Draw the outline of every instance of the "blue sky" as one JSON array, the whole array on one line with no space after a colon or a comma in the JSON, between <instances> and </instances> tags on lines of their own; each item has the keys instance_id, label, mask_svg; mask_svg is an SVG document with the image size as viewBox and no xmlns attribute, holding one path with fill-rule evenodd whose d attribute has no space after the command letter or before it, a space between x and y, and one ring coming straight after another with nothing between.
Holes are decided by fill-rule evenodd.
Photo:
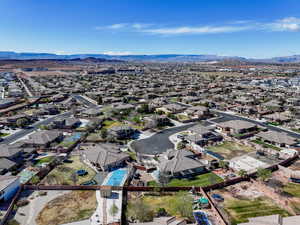
<instances>
[{"instance_id":1,"label":"blue sky","mask_svg":"<svg viewBox=\"0 0 300 225\"><path fill-rule=\"evenodd\" d=\"M35 52L47 52L63 54L80 53L133 54L215 54L221 55L253 57L259 58L300 54L300 0L294 0L0 0L0 51Z\"/></svg>"}]
</instances>

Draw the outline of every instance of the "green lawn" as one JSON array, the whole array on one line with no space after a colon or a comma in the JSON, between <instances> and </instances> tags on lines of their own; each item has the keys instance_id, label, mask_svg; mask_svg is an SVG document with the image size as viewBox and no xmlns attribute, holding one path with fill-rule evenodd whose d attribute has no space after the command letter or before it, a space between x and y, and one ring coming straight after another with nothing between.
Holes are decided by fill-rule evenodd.
<instances>
[{"instance_id":1,"label":"green lawn","mask_svg":"<svg viewBox=\"0 0 300 225\"><path fill-rule=\"evenodd\" d=\"M292 183L288 183L288 184L284 186L283 190L289 194L295 197L296 197L300 198L300 184Z\"/></svg>"},{"instance_id":2,"label":"green lawn","mask_svg":"<svg viewBox=\"0 0 300 225\"><path fill-rule=\"evenodd\" d=\"M252 147L229 141L224 141L222 144L214 146L210 146L206 148L211 151L219 154L225 158L226 159L231 159L237 156L239 156L255 150Z\"/></svg>"},{"instance_id":3,"label":"green lawn","mask_svg":"<svg viewBox=\"0 0 300 225\"><path fill-rule=\"evenodd\" d=\"M191 186L202 186L200 187L208 186L215 183L219 183L223 181L223 179L213 173L208 173L200 175L193 177L195 178L187 179L173 179L169 182L167 186L174 187L174 186L178 187ZM149 186L160 186L155 181L151 181L146 184Z\"/></svg>"},{"instance_id":4,"label":"green lawn","mask_svg":"<svg viewBox=\"0 0 300 225\"><path fill-rule=\"evenodd\" d=\"M7 133L4 133L0 132L0 137L5 137L11 134Z\"/></svg>"},{"instance_id":5,"label":"green lawn","mask_svg":"<svg viewBox=\"0 0 300 225\"><path fill-rule=\"evenodd\" d=\"M272 203L270 199L264 198L242 200L234 198L230 199L226 198L225 201L224 208L227 213L228 213L231 220L231 224L235 225L241 223L248 222L248 218L272 215L279 214L283 216L289 216L288 212L280 208L273 203Z\"/></svg>"},{"instance_id":6,"label":"green lawn","mask_svg":"<svg viewBox=\"0 0 300 225\"><path fill-rule=\"evenodd\" d=\"M52 156L46 156L48 157L44 157L40 159L36 160L35 165L36 166L46 163L49 163L56 157Z\"/></svg>"}]
</instances>

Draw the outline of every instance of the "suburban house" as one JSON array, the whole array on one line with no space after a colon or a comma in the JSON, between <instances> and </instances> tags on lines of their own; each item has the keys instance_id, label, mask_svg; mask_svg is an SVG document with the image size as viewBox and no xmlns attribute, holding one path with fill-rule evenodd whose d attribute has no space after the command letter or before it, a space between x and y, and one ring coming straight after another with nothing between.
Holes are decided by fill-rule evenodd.
<instances>
[{"instance_id":1,"label":"suburban house","mask_svg":"<svg viewBox=\"0 0 300 225\"><path fill-rule=\"evenodd\" d=\"M81 113L81 115L89 118L94 117L96 117L102 115L103 113L100 108L91 108L87 109Z\"/></svg>"},{"instance_id":2,"label":"suburban house","mask_svg":"<svg viewBox=\"0 0 300 225\"><path fill-rule=\"evenodd\" d=\"M288 122L292 119L282 113L273 113L271 114L264 115L261 117L271 122L275 122L282 123Z\"/></svg>"},{"instance_id":3,"label":"suburban house","mask_svg":"<svg viewBox=\"0 0 300 225\"><path fill-rule=\"evenodd\" d=\"M211 115L211 114L208 108L204 106L195 106L191 107L185 110L184 113L185 114L193 119L206 119L210 117Z\"/></svg>"},{"instance_id":4,"label":"suburban house","mask_svg":"<svg viewBox=\"0 0 300 225\"><path fill-rule=\"evenodd\" d=\"M58 118L53 121L53 123L56 129L73 129L78 127L81 123L79 119L72 117L70 118Z\"/></svg>"},{"instance_id":5,"label":"suburban house","mask_svg":"<svg viewBox=\"0 0 300 225\"><path fill-rule=\"evenodd\" d=\"M206 127L199 125L197 125L188 129L189 135L185 137L185 141L186 140L190 143L194 143L202 147L209 144L222 141L223 139L222 135L219 134L213 131L213 129L210 129Z\"/></svg>"},{"instance_id":6,"label":"suburban house","mask_svg":"<svg viewBox=\"0 0 300 225\"><path fill-rule=\"evenodd\" d=\"M164 174L170 177L178 178L189 177L199 174L204 173L206 170L206 164L203 162L199 160L195 159L195 155L191 152L186 150L177 150L169 149L168 151L163 154L159 157L159 162L158 169L161 174Z\"/></svg>"},{"instance_id":7,"label":"suburban house","mask_svg":"<svg viewBox=\"0 0 300 225\"><path fill-rule=\"evenodd\" d=\"M20 187L20 178L16 176L0 176L0 202L4 202L12 198L16 193Z\"/></svg>"},{"instance_id":8,"label":"suburban house","mask_svg":"<svg viewBox=\"0 0 300 225\"><path fill-rule=\"evenodd\" d=\"M146 117L144 118L145 126L148 128L160 127L165 126L170 124L170 120L167 116L163 115L152 115L154 116Z\"/></svg>"},{"instance_id":9,"label":"suburban house","mask_svg":"<svg viewBox=\"0 0 300 225\"><path fill-rule=\"evenodd\" d=\"M17 166L18 165L14 162L6 158L0 158L0 175L4 175L6 173L10 170L11 170Z\"/></svg>"},{"instance_id":10,"label":"suburban house","mask_svg":"<svg viewBox=\"0 0 300 225\"><path fill-rule=\"evenodd\" d=\"M228 121L216 124L217 129L222 132L236 137L246 135L255 132L259 131L259 127L255 124L247 121L241 120L231 120L229 121Z\"/></svg>"},{"instance_id":11,"label":"suburban house","mask_svg":"<svg viewBox=\"0 0 300 225\"><path fill-rule=\"evenodd\" d=\"M121 152L117 146L116 146L101 144L102 145L90 146L86 147L82 154L85 160L86 160L101 171L110 171L123 166L126 165L126 161L130 158L128 154Z\"/></svg>"},{"instance_id":12,"label":"suburban house","mask_svg":"<svg viewBox=\"0 0 300 225\"><path fill-rule=\"evenodd\" d=\"M114 126L109 129L108 128L108 133L114 137L118 138L119 139L124 139L129 138L134 134L136 130L129 126Z\"/></svg>"},{"instance_id":13,"label":"suburban house","mask_svg":"<svg viewBox=\"0 0 300 225\"><path fill-rule=\"evenodd\" d=\"M170 113L178 113L183 112L186 108L186 107L179 104L171 103L173 104L167 104L159 108L157 108L157 111L162 111L167 114Z\"/></svg>"},{"instance_id":14,"label":"suburban house","mask_svg":"<svg viewBox=\"0 0 300 225\"><path fill-rule=\"evenodd\" d=\"M299 143L296 138L295 138L291 136L286 133L274 131L268 130L270 131L260 132L255 135L255 136L264 141L268 143L282 147L285 147L294 146Z\"/></svg>"},{"instance_id":15,"label":"suburban house","mask_svg":"<svg viewBox=\"0 0 300 225\"><path fill-rule=\"evenodd\" d=\"M28 136L28 139L25 139L24 142L28 146L34 147L45 148L50 147L50 144L55 142L59 143L58 142L62 141L63 137L63 136L62 132L58 131L48 130L44 130L42 131L38 131Z\"/></svg>"}]
</instances>

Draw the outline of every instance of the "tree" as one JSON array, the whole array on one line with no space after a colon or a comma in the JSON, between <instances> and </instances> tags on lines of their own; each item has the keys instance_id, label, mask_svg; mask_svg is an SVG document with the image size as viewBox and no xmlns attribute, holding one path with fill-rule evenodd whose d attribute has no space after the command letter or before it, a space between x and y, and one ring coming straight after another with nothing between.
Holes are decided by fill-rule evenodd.
<instances>
[{"instance_id":1,"label":"tree","mask_svg":"<svg viewBox=\"0 0 300 225\"><path fill-rule=\"evenodd\" d=\"M177 144L177 149L180 150L185 148L186 146L184 142L182 141Z\"/></svg>"},{"instance_id":2,"label":"tree","mask_svg":"<svg viewBox=\"0 0 300 225\"><path fill-rule=\"evenodd\" d=\"M105 128L101 129L101 130L100 134L103 139L107 138L108 133L106 128Z\"/></svg>"},{"instance_id":3,"label":"tree","mask_svg":"<svg viewBox=\"0 0 300 225\"><path fill-rule=\"evenodd\" d=\"M238 175L242 177L246 177L248 174L246 170L242 169L238 171Z\"/></svg>"},{"instance_id":4,"label":"tree","mask_svg":"<svg viewBox=\"0 0 300 225\"><path fill-rule=\"evenodd\" d=\"M28 123L29 122L28 119L24 118L21 118L17 120L16 123L17 127L21 127L19 128L25 127Z\"/></svg>"},{"instance_id":5,"label":"tree","mask_svg":"<svg viewBox=\"0 0 300 225\"><path fill-rule=\"evenodd\" d=\"M271 170L262 168L258 168L257 171L257 177L262 181L267 181L272 175L272 174Z\"/></svg>"},{"instance_id":6,"label":"tree","mask_svg":"<svg viewBox=\"0 0 300 225\"><path fill-rule=\"evenodd\" d=\"M175 196L170 205L171 207L171 211L175 212L176 215L179 215L184 218L189 218L189 219L193 218L193 197L188 192L180 191L175 194Z\"/></svg>"},{"instance_id":7,"label":"tree","mask_svg":"<svg viewBox=\"0 0 300 225\"><path fill-rule=\"evenodd\" d=\"M129 203L127 209L127 217L134 220L138 220L140 222L149 222L153 220L154 214L154 213L149 205L145 203L143 199L138 199Z\"/></svg>"},{"instance_id":8,"label":"tree","mask_svg":"<svg viewBox=\"0 0 300 225\"><path fill-rule=\"evenodd\" d=\"M100 105L104 104L103 103L103 100L101 96L98 96L97 100L97 104Z\"/></svg>"},{"instance_id":9,"label":"tree","mask_svg":"<svg viewBox=\"0 0 300 225\"><path fill-rule=\"evenodd\" d=\"M117 207L115 203L114 202L109 211L110 215L114 218L117 214L119 212L119 208Z\"/></svg>"},{"instance_id":10,"label":"tree","mask_svg":"<svg viewBox=\"0 0 300 225\"><path fill-rule=\"evenodd\" d=\"M228 166L229 163L227 161L221 160L219 162L219 167L223 169L227 170L229 165Z\"/></svg>"}]
</instances>

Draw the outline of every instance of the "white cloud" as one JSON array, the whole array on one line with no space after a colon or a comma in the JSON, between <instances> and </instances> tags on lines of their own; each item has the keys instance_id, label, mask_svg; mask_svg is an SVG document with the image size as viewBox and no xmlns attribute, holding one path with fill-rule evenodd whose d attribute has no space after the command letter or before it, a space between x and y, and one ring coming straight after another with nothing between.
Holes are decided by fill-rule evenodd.
<instances>
[{"instance_id":1,"label":"white cloud","mask_svg":"<svg viewBox=\"0 0 300 225\"><path fill-rule=\"evenodd\" d=\"M213 26L193 27L189 27L185 26L187 27L179 27L165 28L151 29L143 30L143 32L151 33L156 34L168 35L185 34L206 34L225 33L236 32L246 30L250 28L247 26Z\"/></svg>"},{"instance_id":2,"label":"white cloud","mask_svg":"<svg viewBox=\"0 0 300 225\"><path fill-rule=\"evenodd\" d=\"M228 23L224 23L220 25L216 26L207 25L199 26L184 26L164 27L158 24L136 23L119 23L106 26L102 27L96 27L97 30L101 30L106 29L111 30L132 32L153 34L162 35L177 35L200 34L208 34L229 33L245 31L270 31L274 32L285 31L285 32L292 31L300 31L300 18L294 17L288 17L274 21L262 23L249 20L239 20Z\"/></svg>"},{"instance_id":3,"label":"white cloud","mask_svg":"<svg viewBox=\"0 0 300 225\"><path fill-rule=\"evenodd\" d=\"M134 53L127 51L122 51L124 52L118 51L105 51L107 52L103 52L102 54L109 55L116 55L120 56L125 55L131 55Z\"/></svg>"},{"instance_id":4,"label":"white cloud","mask_svg":"<svg viewBox=\"0 0 300 225\"><path fill-rule=\"evenodd\" d=\"M278 20L273 23L267 24L267 28L268 27L273 31L300 31L300 18L292 17L288 17L286 18L285 18Z\"/></svg>"},{"instance_id":5,"label":"white cloud","mask_svg":"<svg viewBox=\"0 0 300 225\"><path fill-rule=\"evenodd\" d=\"M143 29L148 27L152 25L153 24L139 23L133 23L132 26L132 28L137 29Z\"/></svg>"}]
</instances>

